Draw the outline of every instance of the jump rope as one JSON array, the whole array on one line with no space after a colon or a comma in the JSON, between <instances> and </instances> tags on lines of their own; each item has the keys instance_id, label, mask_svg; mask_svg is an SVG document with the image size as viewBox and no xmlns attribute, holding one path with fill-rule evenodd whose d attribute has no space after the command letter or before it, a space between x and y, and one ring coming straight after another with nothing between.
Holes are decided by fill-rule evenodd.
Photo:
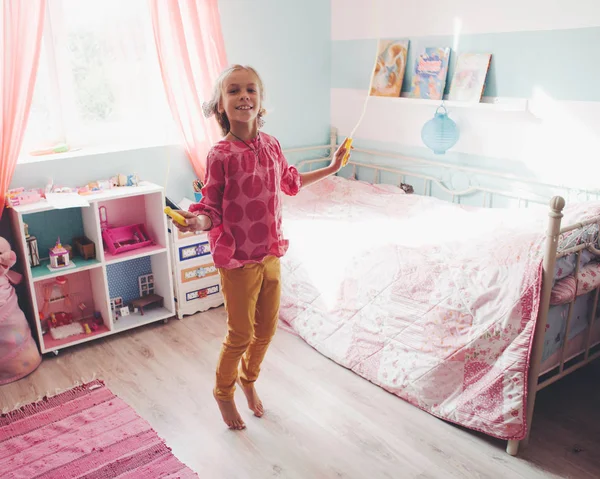
<instances>
[{"instance_id":1,"label":"jump rope","mask_svg":"<svg viewBox=\"0 0 600 479\"><path fill-rule=\"evenodd\" d=\"M362 112L356 124L347 138L344 143L344 147L346 151L342 160L342 167L346 166L348 162L350 154L354 136L366 113L369 100L371 96L371 92L376 69L379 58L379 51L378 47L379 41L379 26L378 17L377 0L372 0L373 9L377 34L376 52L372 70L371 71L369 86L366 94ZM165 207L164 212L180 225L187 226L185 218L170 207ZM170 167L170 156L167 162L167 169L165 183L165 191L167 185ZM326 158L331 155L327 155L320 158Z\"/></svg>"}]
</instances>

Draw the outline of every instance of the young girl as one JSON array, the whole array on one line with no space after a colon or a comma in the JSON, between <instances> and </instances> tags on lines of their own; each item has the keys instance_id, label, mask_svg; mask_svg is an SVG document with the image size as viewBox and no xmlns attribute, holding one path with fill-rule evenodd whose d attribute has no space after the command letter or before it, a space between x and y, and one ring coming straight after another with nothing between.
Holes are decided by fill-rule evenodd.
<instances>
[{"instance_id":1,"label":"young girl","mask_svg":"<svg viewBox=\"0 0 600 479\"><path fill-rule=\"evenodd\" d=\"M235 383L240 385L255 416L261 417L265 411L254 386L269 344L276 331L280 301L280 257L284 255L289 244L282 234L282 193L295 196L300 189L337 172L341 167L346 149L342 145L335 153L329 166L309 173L299 173L296 168L287 164L278 141L273 137L258 131L262 124L264 91L261 79L254 68L234 65L223 72L217 81L212 100L205 105L205 116L214 114L225 136L208 153L206 181L201 202L190 207L190 212L179 212L186 218L187 226L175 225L183 231L207 231L215 265L219 269L228 320L228 331L221 350L216 373L216 385L213 393L225 422L232 429L244 429L245 425L235 405L234 398Z\"/></svg>"}]
</instances>

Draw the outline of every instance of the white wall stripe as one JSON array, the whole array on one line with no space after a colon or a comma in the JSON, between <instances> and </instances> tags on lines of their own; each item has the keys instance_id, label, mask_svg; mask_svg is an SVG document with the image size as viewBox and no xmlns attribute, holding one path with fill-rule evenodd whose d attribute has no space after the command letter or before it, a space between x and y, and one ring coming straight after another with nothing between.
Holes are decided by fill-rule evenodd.
<instances>
[{"instance_id":1,"label":"white wall stripe","mask_svg":"<svg viewBox=\"0 0 600 479\"><path fill-rule=\"evenodd\" d=\"M451 35L458 31L462 34L569 29L600 26L600 0L400 0L331 0L332 16L331 34L332 40L439 35Z\"/></svg>"}]
</instances>

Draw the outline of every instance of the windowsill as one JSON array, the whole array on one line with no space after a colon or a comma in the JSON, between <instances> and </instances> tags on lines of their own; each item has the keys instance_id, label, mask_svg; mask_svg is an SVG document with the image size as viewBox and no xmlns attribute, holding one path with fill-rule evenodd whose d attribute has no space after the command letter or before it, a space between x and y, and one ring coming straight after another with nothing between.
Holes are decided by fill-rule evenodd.
<instances>
[{"instance_id":1,"label":"windowsill","mask_svg":"<svg viewBox=\"0 0 600 479\"><path fill-rule=\"evenodd\" d=\"M179 146L183 148L183 144L173 142L168 143L144 144L116 145L108 146L86 147L71 150L67 152L43 155L39 156L34 156L26 154L21 154L18 159L17 165L26 164L30 164L50 161L99 155L124 152L136 150L150 149L154 148Z\"/></svg>"}]
</instances>

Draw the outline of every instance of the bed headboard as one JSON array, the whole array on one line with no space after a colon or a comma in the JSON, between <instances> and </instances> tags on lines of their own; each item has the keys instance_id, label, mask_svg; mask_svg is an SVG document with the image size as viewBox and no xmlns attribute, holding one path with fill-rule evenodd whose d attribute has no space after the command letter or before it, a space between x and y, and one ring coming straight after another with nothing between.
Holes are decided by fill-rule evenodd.
<instances>
[{"instance_id":1,"label":"bed headboard","mask_svg":"<svg viewBox=\"0 0 600 479\"><path fill-rule=\"evenodd\" d=\"M600 190L585 190L546 183L533 179L520 177L515 175L403 155L396 153L355 147L349 164L339 172L339 176L355 178L373 183L410 184L414 187L414 193L429 196L433 196L449 201L473 206L496 207L527 207L535 205L542 205L546 207L553 196L562 196L568 203L600 199ZM308 170L325 165L337 147L337 129L331 128L330 145L285 150L284 154L328 149L330 156L299 161L296 165L300 170Z\"/></svg>"}]
</instances>

